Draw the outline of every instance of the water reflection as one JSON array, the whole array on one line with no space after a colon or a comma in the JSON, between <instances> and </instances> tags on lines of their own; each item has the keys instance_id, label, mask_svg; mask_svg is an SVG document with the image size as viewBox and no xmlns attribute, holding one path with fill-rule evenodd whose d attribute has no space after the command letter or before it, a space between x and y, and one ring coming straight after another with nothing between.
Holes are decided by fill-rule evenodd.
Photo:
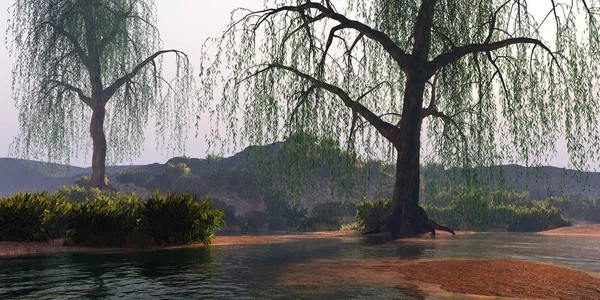
<instances>
[{"instance_id":1,"label":"water reflection","mask_svg":"<svg viewBox=\"0 0 600 300\"><path fill-rule=\"evenodd\" d=\"M314 268L315 264L350 264L363 260L387 261L456 258L485 258L516 259L554 263L588 271L600 273L600 237L546 236L531 234L514 234L494 233L451 236L405 240L394 240L387 237L347 237L331 239L299 239L287 243L252 245L229 245L124 253L102 254L67 254L19 258L0 258L0 298L130 298L218 298L223 299L292 297L297 298L384 298L389 299L422 298L413 286L383 287L360 283L359 277L353 283L328 281L328 285L317 288L303 283L318 280L319 276Z\"/></svg>"}]
</instances>

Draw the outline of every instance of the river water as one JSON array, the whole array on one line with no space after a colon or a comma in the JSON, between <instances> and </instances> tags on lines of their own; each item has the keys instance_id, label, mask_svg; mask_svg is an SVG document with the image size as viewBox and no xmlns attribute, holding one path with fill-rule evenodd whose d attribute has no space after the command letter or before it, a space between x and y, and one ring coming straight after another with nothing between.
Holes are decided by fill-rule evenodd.
<instances>
[{"instance_id":1,"label":"river water","mask_svg":"<svg viewBox=\"0 0 600 300\"><path fill-rule=\"evenodd\" d=\"M207 299L323 298L386 299L399 299L410 298L405 291L357 282L332 281L317 288L300 284L293 284L283 279L291 272L300 277L310 277L319 271L315 266L322 262L354 262L364 260L419 260L453 258L498 259L514 259L550 263L600 274L600 237L572 236L550 236L535 234L485 233L453 236L426 237L417 239L396 240L380 237L351 236L334 238L296 239L284 243L249 245L219 245L204 247L105 254L64 254L7 258L0 258L0 299L110 298L153 299Z\"/></svg>"}]
</instances>

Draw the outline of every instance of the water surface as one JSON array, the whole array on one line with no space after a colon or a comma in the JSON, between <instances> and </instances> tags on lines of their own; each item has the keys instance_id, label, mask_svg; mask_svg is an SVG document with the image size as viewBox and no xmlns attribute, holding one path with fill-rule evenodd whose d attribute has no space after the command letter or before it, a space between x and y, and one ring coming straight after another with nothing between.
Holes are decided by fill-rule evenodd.
<instances>
[{"instance_id":1,"label":"water surface","mask_svg":"<svg viewBox=\"0 0 600 300\"><path fill-rule=\"evenodd\" d=\"M296 239L285 243L249 245L218 245L206 247L105 254L65 254L8 258L0 258L0 298L20 299L31 298L141 298L145 299L200 298L232 299L297 298L309 298L404 299L414 295L411 291L364 284L341 282L317 288L284 282L281 275L287 272L297 272L303 276L310 276L311 270L298 267L310 268L321 261L345 263L367 260L413 260L459 258L498 259L515 259L556 264L590 272L600 273L600 237L578 236L551 236L531 234L487 233L400 240L378 237L351 236L335 238Z\"/></svg>"}]
</instances>

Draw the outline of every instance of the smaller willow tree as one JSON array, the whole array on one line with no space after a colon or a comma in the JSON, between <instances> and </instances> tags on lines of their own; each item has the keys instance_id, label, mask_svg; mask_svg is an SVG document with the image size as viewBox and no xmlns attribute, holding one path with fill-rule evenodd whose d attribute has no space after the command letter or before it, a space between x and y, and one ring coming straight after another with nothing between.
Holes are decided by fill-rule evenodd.
<instances>
[{"instance_id":1,"label":"smaller willow tree","mask_svg":"<svg viewBox=\"0 0 600 300\"><path fill-rule=\"evenodd\" d=\"M222 37L208 41L202 71L202 80L207 102L212 99L219 82L224 82L221 100L212 114L227 126L226 142L233 139L255 143L275 140L291 132L306 131L348 143L352 151L361 154L378 154L390 144L395 155L396 174L391 213L381 219L379 229L402 235L412 235L443 228L429 219L419 204L421 149L426 148L444 167L458 167L468 171L478 166L494 166L508 161L536 165L549 161L556 152L555 145L561 136L565 138L573 167L584 169L597 159L600 142L597 117L600 110L600 44L599 27L600 1L590 0L561 1L493 0L469 1L447 0L395 0L347 1L346 13L340 11L332 0L289 0L285 1L268 1L264 10L256 11L240 10ZM240 113L245 114L243 134L239 134L237 119ZM216 56L212 52L211 44L217 44ZM422 142L422 132L426 132L426 144Z\"/></svg>"},{"instance_id":2,"label":"smaller willow tree","mask_svg":"<svg viewBox=\"0 0 600 300\"><path fill-rule=\"evenodd\" d=\"M193 76L187 56L178 50L161 50L161 41L156 26L156 9L153 0L17 0L11 7L12 14L9 29L14 38L11 49L16 58L13 70L13 96L20 111L20 134L13 144L13 149L19 156L45 158L51 161L63 160L68 162L71 154L88 146L86 135L91 134L93 145L91 186L103 189L111 187L106 178L107 136L114 160L129 159L139 155L144 139L143 132L151 115L155 111L157 134L163 137L162 142L178 150L182 149L192 111L188 97L193 87ZM170 53L176 56L176 73L174 81L167 81L162 74L162 56ZM91 118L88 131L81 121Z\"/></svg>"}]
</instances>

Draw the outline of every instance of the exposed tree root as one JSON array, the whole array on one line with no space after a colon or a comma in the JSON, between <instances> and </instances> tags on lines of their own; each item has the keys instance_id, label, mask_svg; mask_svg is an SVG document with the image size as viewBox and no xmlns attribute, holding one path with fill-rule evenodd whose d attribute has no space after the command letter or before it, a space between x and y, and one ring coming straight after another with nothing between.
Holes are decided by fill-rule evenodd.
<instances>
[{"instance_id":1,"label":"exposed tree root","mask_svg":"<svg viewBox=\"0 0 600 300\"><path fill-rule=\"evenodd\" d=\"M364 234L375 234L383 232L390 232L394 235L405 237L413 236L426 233L436 234L436 230L445 231L455 235L454 231L448 227L439 224L430 219L424 209L419 206L419 214L414 218L409 220L405 219L402 224L400 224L399 228L394 228L393 224L395 224L392 219L393 215L389 214L382 216L374 229L363 233Z\"/></svg>"}]
</instances>

